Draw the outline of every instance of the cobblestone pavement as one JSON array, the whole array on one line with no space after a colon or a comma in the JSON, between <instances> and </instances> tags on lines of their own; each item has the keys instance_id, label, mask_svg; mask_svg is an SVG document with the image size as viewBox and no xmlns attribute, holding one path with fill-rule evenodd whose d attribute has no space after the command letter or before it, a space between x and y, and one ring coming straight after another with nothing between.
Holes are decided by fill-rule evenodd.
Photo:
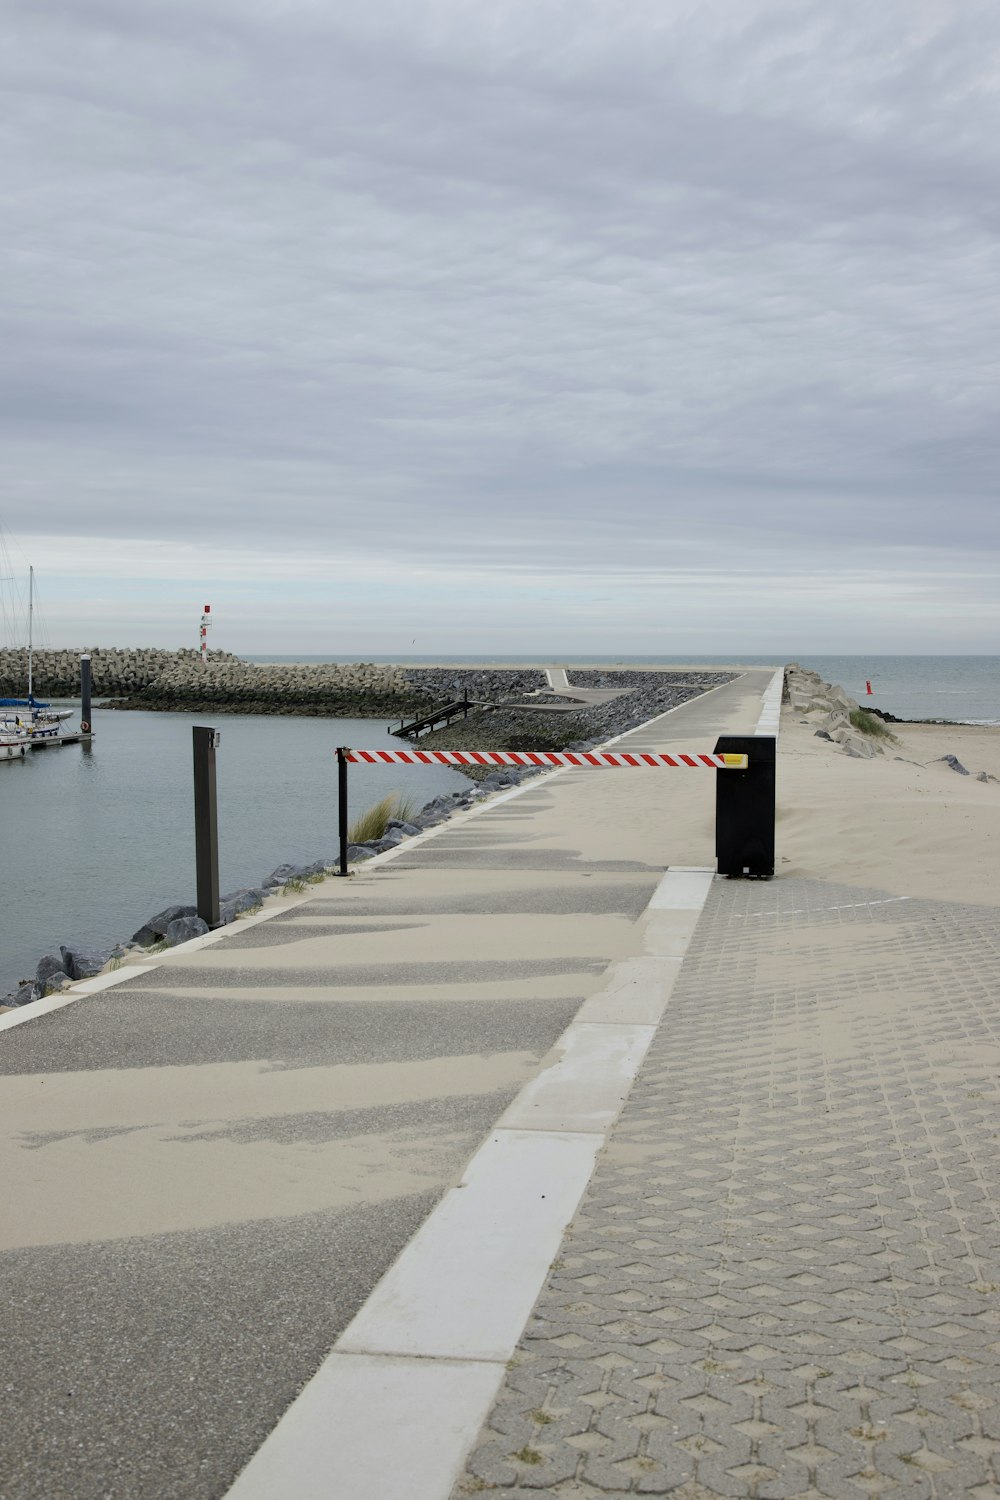
<instances>
[{"instance_id":1,"label":"cobblestone pavement","mask_svg":"<svg viewBox=\"0 0 1000 1500\"><path fill-rule=\"evenodd\" d=\"M1000 1494L1000 1162L997 1151L1000 1062L1000 977L997 910L791 879L769 883L715 882L663 1023L525 1331L503 1388L454 1494L593 1496L624 1493L700 1497L994 1497Z\"/></svg>"}]
</instances>

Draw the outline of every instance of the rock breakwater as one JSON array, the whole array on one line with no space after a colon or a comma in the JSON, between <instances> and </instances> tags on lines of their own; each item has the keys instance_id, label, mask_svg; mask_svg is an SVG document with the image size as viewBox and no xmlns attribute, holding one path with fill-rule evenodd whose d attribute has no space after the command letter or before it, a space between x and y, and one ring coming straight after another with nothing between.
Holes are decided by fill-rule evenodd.
<instances>
[{"instance_id":1,"label":"rock breakwater","mask_svg":"<svg viewBox=\"0 0 1000 1500\"><path fill-rule=\"evenodd\" d=\"M224 651L210 651L205 665L192 647L173 652L154 648L85 648L35 651L33 661L34 689L40 696L75 696L79 690L79 657L90 654L94 696L109 700L108 706L125 709L200 712L209 707L223 712L251 713L327 714L345 717L409 718L434 704L469 694L471 701L497 701L545 686L545 673L530 669L404 668L392 665L323 663L254 664ZM0 691L13 696L27 692L27 650L0 650Z\"/></svg>"},{"instance_id":2,"label":"rock breakwater","mask_svg":"<svg viewBox=\"0 0 1000 1500\"><path fill-rule=\"evenodd\" d=\"M592 748L740 675L734 672L708 672L578 671L570 670L566 676L570 688L604 687L627 688L624 694L605 703L591 706L573 703L565 714L554 713L550 709L533 714L530 708L499 707L470 714L469 718L421 737L419 743L426 748L457 748L552 750ZM538 702L551 703L548 693Z\"/></svg>"},{"instance_id":3,"label":"rock breakwater","mask_svg":"<svg viewBox=\"0 0 1000 1500\"><path fill-rule=\"evenodd\" d=\"M146 690L155 682L174 671L201 672L199 653L193 648L183 648L177 651L155 648L81 648L35 649L33 653L33 685L37 695L74 696L80 692L80 656L90 655L93 690L96 696L130 695ZM0 686L8 695L24 695L27 691L28 653L25 648L0 649ZM238 658L226 652L215 651L208 653L212 670L227 665L243 665Z\"/></svg>"},{"instance_id":4,"label":"rock breakwater","mask_svg":"<svg viewBox=\"0 0 1000 1500\"><path fill-rule=\"evenodd\" d=\"M805 716L803 721L813 724L817 736L837 745L846 754L854 758L871 759L883 753L885 747L895 744L894 736L885 727L881 717L865 711L839 685L826 683L816 672L803 668L797 663L790 663L785 668L783 696L792 709Z\"/></svg>"}]
</instances>

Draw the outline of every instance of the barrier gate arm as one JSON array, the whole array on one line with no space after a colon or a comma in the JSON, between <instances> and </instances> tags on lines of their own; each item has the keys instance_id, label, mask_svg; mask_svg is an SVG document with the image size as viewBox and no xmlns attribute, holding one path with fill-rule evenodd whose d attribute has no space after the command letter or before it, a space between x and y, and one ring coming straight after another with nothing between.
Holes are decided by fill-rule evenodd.
<instances>
[{"instance_id":1,"label":"barrier gate arm","mask_svg":"<svg viewBox=\"0 0 1000 1500\"><path fill-rule=\"evenodd\" d=\"M348 764L393 765L505 766L539 768L564 767L582 769L624 768L628 769L703 768L732 772L748 772L750 757L747 748L721 749L721 741L713 753L695 752L602 751L568 752L522 751L368 750L337 746L340 856L339 875L348 876Z\"/></svg>"},{"instance_id":2,"label":"barrier gate arm","mask_svg":"<svg viewBox=\"0 0 1000 1500\"><path fill-rule=\"evenodd\" d=\"M358 750L341 747L336 753L352 763L428 765L432 764L494 766L600 768L707 768L721 770L747 770L749 756L744 752L628 752L620 751L552 752L538 751Z\"/></svg>"}]
</instances>

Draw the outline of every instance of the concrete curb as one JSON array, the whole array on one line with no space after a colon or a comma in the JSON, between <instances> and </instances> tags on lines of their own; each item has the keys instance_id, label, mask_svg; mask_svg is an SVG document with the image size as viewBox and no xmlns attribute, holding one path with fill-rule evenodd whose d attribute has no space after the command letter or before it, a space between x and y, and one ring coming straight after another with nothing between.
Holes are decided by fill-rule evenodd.
<instances>
[{"instance_id":1,"label":"concrete curb","mask_svg":"<svg viewBox=\"0 0 1000 1500\"><path fill-rule=\"evenodd\" d=\"M780 719L784 681L784 669L779 669L775 673L762 698L762 708L755 731L755 735L779 737Z\"/></svg>"}]
</instances>

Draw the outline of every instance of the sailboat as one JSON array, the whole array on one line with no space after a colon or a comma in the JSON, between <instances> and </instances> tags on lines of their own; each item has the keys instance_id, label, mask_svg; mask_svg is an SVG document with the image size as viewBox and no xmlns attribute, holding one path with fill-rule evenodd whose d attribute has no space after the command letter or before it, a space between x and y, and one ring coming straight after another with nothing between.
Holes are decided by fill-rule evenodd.
<instances>
[{"instance_id":1,"label":"sailboat","mask_svg":"<svg viewBox=\"0 0 1000 1500\"><path fill-rule=\"evenodd\" d=\"M0 758L14 758L14 753L2 754L3 747L10 752L13 746L20 745L22 756L24 742L58 737L59 731L58 724L72 715L72 709L57 710L35 698L33 688L33 624L34 602L34 568L29 567L28 655L27 698L0 698Z\"/></svg>"},{"instance_id":2,"label":"sailboat","mask_svg":"<svg viewBox=\"0 0 1000 1500\"><path fill-rule=\"evenodd\" d=\"M20 729L13 729L0 725L0 761L24 758L30 743L27 731Z\"/></svg>"}]
</instances>

